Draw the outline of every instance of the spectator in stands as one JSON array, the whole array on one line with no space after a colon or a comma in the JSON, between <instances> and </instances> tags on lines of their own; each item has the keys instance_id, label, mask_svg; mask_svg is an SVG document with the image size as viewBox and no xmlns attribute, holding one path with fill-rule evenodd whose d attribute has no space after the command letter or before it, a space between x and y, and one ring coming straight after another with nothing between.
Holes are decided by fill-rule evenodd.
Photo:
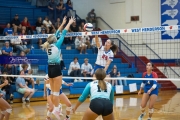
<instances>
[{"instance_id":1,"label":"spectator in stands","mask_svg":"<svg viewBox=\"0 0 180 120\"><path fill-rule=\"evenodd\" d=\"M78 60L78 58L76 57L75 56L74 61L71 62L69 67L68 74L69 75L73 77L80 77L81 77L80 63L79 65ZM82 80L81 79L77 80L76 78L74 80L74 82L79 82L77 81L82 82Z\"/></svg>"},{"instance_id":2,"label":"spectator in stands","mask_svg":"<svg viewBox=\"0 0 180 120\"><path fill-rule=\"evenodd\" d=\"M11 46L10 48L9 41L5 41L5 46L2 47L2 54L6 56L12 56L13 54L13 50Z\"/></svg>"},{"instance_id":3,"label":"spectator in stands","mask_svg":"<svg viewBox=\"0 0 180 120\"><path fill-rule=\"evenodd\" d=\"M41 29L45 26L43 26L42 18L40 16L37 20L36 25L36 30L39 35L41 33Z\"/></svg>"},{"instance_id":4,"label":"spectator in stands","mask_svg":"<svg viewBox=\"0 0 180 120\"><path fill-rule=\"evenodd\" d=\"M85 57L84 62L81 66L82 74L84 77L91 77L91 74L92 66L89 62L88 64L88 59L86 58Z\"/></svg>"},{"instance_id":5,"label":"spectator in stands","mask_svg":"<svg viewBox=\"0 0 180 120\"><path fill-rule=\"evenodd\" d=\"M31 69L27 70L28 68L28 64L23 64L22 66L23 70L26 75L30 75L31 76L33 72L33 70ZM25 78L24 78L26 82L27 85L30 85L31 84L33 89L35 89L34 86L34 79L31 77L27 77Z\"/></svg>"},{"instance_id":6,"label":"spectator in stands","mask_svg":"<svg viewBox=\"0 0 180 120\"><path fill-rule=\"evenodd\" d=\"M79 30L78 26L77 25L75 21L70 27L71 31L74 32L78 32Z\"/></svg>"},{"instance_id":7,"label":"spectator in stands","mask_svg":"<svg viewBox=\"0 0 180 120\"><path fill-rule=\"evenodd\" d=\"M41 47L41 45L45 43L47 39L45 38L39 38L37 43L38 43L40 49ZM41 30L41 34L45 34L45 28L42 28Z\"/></svg>"},{"instance_id":8,"label":"spectator in stands","mask_svg":"<svg viewBox=\"0 0 180 120\"><path fill-rule=\"evenodd\" d=\"M61 25L60 18L57 18L57 20L55 24L55 27L57 30L60 26Z\"/></svg>"},{"instance_id":9,"label":"spectator in stands","mask_svg":"<svg viewBox=\"0 0 180 120\"><path fill-rule=\"evenodd\" d=\"M66 8L63 1L64 0L60 0L60 3L56 6L57 12L57 17L61 19L62 20L66 12Z\"/></svg>"},{"instance_id":10,"label":"spectator in stands","mask_svg":"<svg viewBox=\"0 0 180 120\"><path fill-rule=\"evenodd\" d=\"M18 17L18 14L16 14L14 18L11 22L11 24L13 28L14 32L20 32L22 27L20 21Z\"/></svg>"},{"instance_id":11,"label":"spectator in stands","mask_svg":"<svg viewBox=\"0 0 180 120\"><path fill-rule=\"evenodd\" d=\"M86 55L87 53L86 54L87 45L83 42L83 38L81 36L77 36L75 40L75 48L80 51L80 54L82 54L83 50Z\"/></svg>"},{"instance_id":12,"label":"spectator in stands","mask_svg":"<svg viewBox=\"0 0 180 120\"><path fill-rule=\"evenodd\" d=\"M90 37L88 35L84 35L86 36L83 36L83 41L87 46L88 49L90 49L91 45L90 41Z\"/></svg>"},{"instance_id":13,"label":"spectator in stands","mask_svg":"<svg viewBox=\"0 0 180 120\"><path fill-rule=\"evenodd\" d=\"M29 22L27 17L24 17L24 19L21 23L22 27L25 27L27 35L29 32L29 30L32 36L33 32L33 31L31 26Z\"/></svg>"},{"instance_id":14,"label":"spectator in stands","mask_svg":"<svg viewBox=\"0 0 180 120\"><path fill-rule=\"evenodd\" d=\"M49 19L52 21L54 21L54 18L56 7L57 4L53 1L55 0L51 0L48 5L49 13Z\"/></svg>"},{"instance_id":15,"label":"spectator in stands","mask_svg":"<svg viewBox=\"0 0 180 120\"><path fill-rule=\"evenodd\" d=\"M27 102L25 101L30 102L30 99L33 95L35 91L35 90L30 88L27 86L24 78L19 76L16 80L16 91L22 94L24 94L23 99L22 97L22 102L25 103ZM24 75L24 71L22 69L20 72L20 75Z\"/></svg>"},{"instance_id":16,"label":"spectator in stands","mask_svg":"<svg viewBox=\"0 0 180 120\"><path fill-rule=\"evenodd\" d=\"M25 57L26 56L25 52L21 51L20 55L21 57ZM21 63L19 66L20 71L23 70L22 65ZM28 66L27 70L30 70L31 69L31 65L29 63Z\"/></svg>"},{"instance_id":17,"label":"spectator in stands","mask_svg":"<svg viewBox=\"0 0 180 120\"><path fill-rule=\"evenodd\" d=\"M74 44L74 40L73 37L68 37L70 36L64 38L64 42L62 43L67 44ZM71 32L70 28L68 31L69 32Z\"/></svg>"},{"instance_id":18,"label":"spectator in stands","mask_svg":"<svg viewBox=\"0 0 180 120\"><path fill-rule=\"evenodd\" d=\"M19 51L24 51L26 54L30 52L30 48L29 50L25 44L24 46L21 40L22 39L17 38L18 39L11 39L11 45L16 49L21 50ZM15 34L14 32L14 36L18 36L18 35L17 31Z\"/></svg>"},{"instance_id":19,"label":"spectator in stands","mask_svg":"<svg viewBox=\"0 0 180 120\"><path fill-rule=\"evenodd\" d=\"M109 74L110 77L115 78L116 77L120 77L120 73L117 69L117 67L118 66L114 65L112 70ZM113 86L118 85L118 84L117 80L111 80L112 87ZM122 86L122 82L121 80L121 84Z\"/></svg>"},{"instance_id":20,"label":"spectator in stands","mask_svg":"<svg viewBox=\"0 0 180 120\"><path fill-rule=\"evenodd\" d=\"M12 85L11 87L12 82L9 77L5 76L2 76L2 78L1 83L5 83L3 82L7 80L8 82L8 84L1 88L2 92L3 90L5 94L5 98L8 102L13 103L13 96L14 98L13 94L13 90ZM3 75L7 75L6 71L5 73L4 71Z\"/></svg>"},{"instance_id":21,"label":"spectator in stands","mask_svg":"<svg viewBox=\"0 0 180 120\"><path fill-rule=\"evenodd\" d=\"M84 32L84 27L85 23L83 22L82 21L79 27L79 32Z\"/></svg>"},{"instance_id":22,"label":"spectator in stands","mask_svg":"<svg viewBox=\"0 0 180 120\"><path fill-rule=\"evenodd\" d=\"M88 22L93 24L94 28L97 28L97 23L96 14L94 13L95 9L92 9L88 14L86 19L87 19Z\"/></svg>"},{"instance_id":23,"label":"spectator in stands","mask_svg":"<svg viewBox=\"0 0 180 120\"><path fill-rule=\"evenodd\" d=\"M17 67L15 65L11 64L6 64L2 72L5 73L7 73L9 75L17 75ZM15 77L9 77L9 78L11 82L11 83L15 83Z\"/></svg>"},{"instance_id":24,"label":"spectator in stands","mask_svg":"<svg viewBox=\"0 0 180 120\"><path fill-rule=\"evenodd\" d=\"M29 45L30 44L30 40L28 39L21 39L22 43L22 45ZM26 30L22 29L20 36L21 35L27 35L26 32Z\"/></svg>"},{"instance_id":25,"label":"spectator in stands","mask_svg":"<svg viewBox=\"0 0 180 120\"><path fill-rule=\"evenodd\" d=\"M47 33L54 33L55 31L55 29L52 23L49 19L50 18L46 17L45 18L43 21L43 25L45 26Z\"/></svg>"},{"instance_id":26,"label":"spectator in stands","mask_svg":"<svg viewBox=\"0 0 180 120\"><path fill-rule=\"evenodd\" d=\"M71 0L67 0L66 5L67 17L75 16L75 13L73 12L73 8Z\"/></svg>"},{"instance_id":27,"label":"spectator in stands","mask_svg":"<svg viewBox=\"0 0 180 120\"><path fill-rule=\"evenodd\" d=\"M96 35L92 40L92 44L91 42L93 53L96 54L98 53L98 50L95 39L98 39L99 41L100 46L102 46L102 42L101 38Z\"/></svg>"},{"instance_id":28,"label":"spectator in stands","mask_svg":"<svg viewBox=\"0 0 180 120\"><path fill-rule=\"evenodd\" d=\"M13 34L13 30L14 29L10 28L10 23L7 23L7 25L5 29L4 27L3 35L8 36L8 35L12 35Z\"/></svg>"}]
</instances>

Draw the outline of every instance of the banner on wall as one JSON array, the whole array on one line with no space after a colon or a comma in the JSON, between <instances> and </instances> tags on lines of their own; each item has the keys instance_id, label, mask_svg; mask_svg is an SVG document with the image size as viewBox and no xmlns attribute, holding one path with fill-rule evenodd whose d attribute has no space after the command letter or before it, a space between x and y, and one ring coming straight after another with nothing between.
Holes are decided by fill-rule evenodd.
<instances>
[{"instance_id":1,"label":"banner on wall","mask_svg":"<svg viewBox=\"0 0 180 120\"><path fill-rule=\"evenodd\" d=\"M161 0L161 26L165 26L178 25L180 24L180 1L178 0ZM162 32L161 36L162 40L173 39L180 39L180 30L175 30L171 31L167 30L169 31L162 31L161 34Z\"/></svg>"}]
</instances>

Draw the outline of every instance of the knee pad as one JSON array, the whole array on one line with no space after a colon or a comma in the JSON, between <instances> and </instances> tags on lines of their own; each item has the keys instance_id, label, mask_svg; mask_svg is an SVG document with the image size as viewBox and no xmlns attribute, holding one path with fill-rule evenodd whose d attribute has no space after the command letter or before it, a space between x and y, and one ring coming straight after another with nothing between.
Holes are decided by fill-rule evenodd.
<instances>
[{"instance_id":1,"label":"knee pad","mask_svg":"<svg viewBox=\"0 0 180 120\"><path fill-rule=\"evenodd\" d=\"M11 114L12 110L13 109L6 109L6 112L10 114Z\"/></svg>"},{"instance_id":2,"label":"knee pad","mask_svg":"<svg viewBox=\"0 0 180 120\"><path fill-rule=\"evenodd\" d=\"M71 112L72 110L72 106L70 107L66 107L66 111L67 111Z\"/></svg>"},{"instance_id":3,"label":"knee pad","mask_svg":"<svg viewBox=\"0 0 180 120\"><path fill-rule=\"evenodd\" d=\"M53 92L54 97L55 96L59 96L59 92Z\"/></svg>"},{"instance_id":4,"label":"knee pad","mask_svg":"<svg viewBox=\"0 0 180 120\"><path fill-rule=\"evenodd\" d=\"M152 114L154 111L153 107L152 109L149 109L149 113Z\"/></svg>"},{"instance_id":5,"label":"knee pad","mask_svg":"<svg viewBox=\"0 0 180 120\"><path fill-rule=\"evenodd\" d=\"M140 110L142 111L146 109L144 107L143 109L140 105Z\"/></svg>"}]
</instances>

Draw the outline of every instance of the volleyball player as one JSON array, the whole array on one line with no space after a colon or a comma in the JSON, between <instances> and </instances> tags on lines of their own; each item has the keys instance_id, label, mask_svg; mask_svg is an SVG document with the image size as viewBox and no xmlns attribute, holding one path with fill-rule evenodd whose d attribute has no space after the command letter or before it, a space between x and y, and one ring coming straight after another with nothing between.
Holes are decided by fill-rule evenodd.
<instances>
[{"instance_id":1,"label":"volleyball player","mask_svg":"<svg viewBox=\"0 0 180 120\"><path fill-rule=\"evenodd\" d=\"M64 30L63 30L61 35L59 39L57 41L57 36L59 35L61 27L62 29L63 27L66 22L66 18L64 18L62 23L58 30L57 30L55 35L50 35L47 39L47 41L41 47L47 51L48 59L48 74L50 82L52 98L52 101L55 106L52 113L56 116L57 119L60 119L59 113L60 115L59 106L59 91L62 84L62 76L60 64L61 61L59 56L60 54L60 49L61 45L63 42L65 36L70 26L74 21L75 23L75 18L73 17L71 17L69 21Z\"/></svg>"},{"instance_id":2,"label":"volleyball player","mask_svg":"<svg viewBox=\"0 0 180 120\"><path fill-rule=\"evenodd\" d=\"M9 102L7 102L2 98L1 89L0 92L0 109L1 111L0 116L0 120L3 120L5 116L5 120L9 120L10 115L12 110L11 106L7 103ZM0 85L0 89L8 84L8 80L5 80L3 84Z\"/></svg>"},{"instance_id":3,"label":"volleyball player","mask_svg":"<svg viewBox=\"0 0 180 120\"><path fill-rule=\"evenodd\" d=\"M50 116L53 110L54 106L51 100L51 90L49 82L49 78L47 74L44 79L45 81L44 89L44 93L45 97L47 95L48 108L47 117L46 119L49 120L51 120ZM59 97L61 101L65 103L67 107L66 110L66 119L64 120L70 120L70 116L69 116L72 109L71 104L71 103L65 94L62 92L62 88L61 88L59 93ZM62 80L62 84L66 85L67 86L71 86L74 84L70 83L69 84ZM62 113L62 106L63 105L59 104L59 108L61 112L60 115L64 115Z\"/></svg>"},{"instance_id":4,"label":"volleyball player","mask_svg":"<svg viewBox=\"0 0 180 120\"><path fill-rule=\"evenodd\" d=\"M94 68L94 72L99 68L103 68L106 72L107 73L109 72L107 71L109 66L113 60L114 56L118 50L118 48L114 43L113 41L109 39L105 42L105 46L100 46L99 39L98 41L98 37L96 34L95 39L96 45L98 49L97 59L96 60L95 64L96 64Z\"/></svg>"},{"instance_id":5,"label":"volleyball player","mask_svg":"<svg viewBox=\"0 0 180 120\"><path fill-rule=\"evenodd\" d=\"M141 87L139 93L138 91L138 95L140 95L143 88L144 88L144 93L142 99L140 108L142 113L141 114L138 119L139 120L143 120L141 119L145 116L146 112L145 114L145 108L148 101L149 101L149 116L148 120L151 120L152 115L154 111L154 109L153 108L156 101L158 95L158 91L157 82L156 80L143 80L142 84L141 82ZM154 66L153 65L153 64L149 62L150 63L147 63L146 67L147 71L143 73L143 78L158 78L157 74L156 73L152 71Z\"/></svg>"},{"instance_id":6,"label":"volleyball player","mask_svg":"<svg viewBox=\"0 0 180 120\"><path fill-rule=\"evenodd\" d=\"M87 84L82 94L79 98L78 101L73 110L74 113L78 107L84 102L89 95L91 95L90 101L90 105L88 109L86 111L84 115L82 120L94 120L100 115L102 115L103 119L104 120L114 120L113 110L113 106L114 92L113 88L110 83L109 83L103 80L106 76L106 72L101 68L100 68L96 70L95 75L95 76L97 80L94 80L94 81Z\"/></svg>"}]
</instances>

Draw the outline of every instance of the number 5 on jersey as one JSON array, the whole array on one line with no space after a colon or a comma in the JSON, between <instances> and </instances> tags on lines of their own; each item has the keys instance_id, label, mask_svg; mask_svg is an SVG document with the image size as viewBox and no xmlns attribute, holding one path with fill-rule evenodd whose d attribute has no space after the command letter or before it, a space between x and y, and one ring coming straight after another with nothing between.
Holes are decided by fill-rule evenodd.
<instances>
[{"instance_id":1,"label":"number 5 on jersey","mask_svg":"<svg viewBox=\"0 0 180 120\"><path fill-rule=\"evenodd\" d=\"M52 49L48 49L48 55L51 55L52 53Z\"/></svg>"}]
</instances>

